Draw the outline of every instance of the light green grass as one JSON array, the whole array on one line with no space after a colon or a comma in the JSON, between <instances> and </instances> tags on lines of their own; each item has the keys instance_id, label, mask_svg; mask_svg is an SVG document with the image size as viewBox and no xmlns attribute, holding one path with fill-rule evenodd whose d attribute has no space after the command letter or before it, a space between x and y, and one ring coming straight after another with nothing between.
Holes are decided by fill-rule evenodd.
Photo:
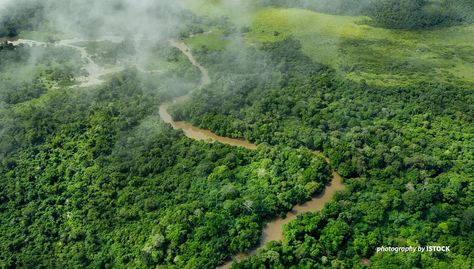
<instances>
[{"instance_id":1,"label":"light green grass","mask_svg":"<svg viewBox=\"0 0 474 269\"><path fill-rule=\"evenodd\" d=\"M202 34L192 36L186 39L186 44L188 44L192 50L203 50L203 48L207 48L210 51L220 50L224 49L227 45L228 41L222 31L217 29L214 29Z\"/></svg>"},{"instance_id":2,"label":"light green grass","mask_svg":"<svg viewBox=\"0 0 474 269\"><path fill-rule=\"evenodd\" d=\"M235 25L250 25L252 31L246 35L248 43L253 45L258 43L278 41L290 37L300 40L303 46L303 51L316 61L329 65L342 73L348 78L358 81L365 79L369 84L380 85L404 86L419 81L447 82L452 83L474 85L474 26L460 26L422 31L403 31L372 27L365 23L370 19L366 17L329 15L301 9L267 8L258 8L248 0L244 1L242 7L236 9L232 8L232 0L186 0L186 6L197 15L215 17L227 16ZM209 37L200 37L191 41L201 46L213 47L217 40Z\"/></svg>"},{"instance_id":3,"label":"light green grass","mask_svg":"<svg viewBox=\"0 0 474 269\"><path fill-rule=\"evenodd\" d=\"M36 31L21 31L19 37L23 39L29 39L44 42L52 42L57 41L63 39L72 38L70 37L72 36L59 33L48 32Z\"/></svg>"},{"instance_id":4,"label":"light green grass","mask_svg":"<svg viewBox=\"0 0 474 269\"><path fill-rule=\"evenodd\" d=\"M229 18L232 22L238 26L248 25L253 21L255 14L256 16L255 10L257 10L257 5L254 0L242 0L238 1L234 0L183 0L183 6L192 12L200 16L219 17L225 17Z\"/></svg>"},{"instance_id":5,"label":"light green grass","mask_svg":"<svg viewBox=\"0 0 474 269\"><path fill-rule=\"evenodd\" d=\"M362 24L369 18L330 15L299 9L266 8L258 11L252 24L252 31L248 35L248 42L253 43L278 41L291 36L301 41L305 53L317 61L331 66L342 72L349 78L356 80L364 79L369 83L381 85L405 85L418 80L438 81L474 84L474 26L461 26L425 31L397 31L373 27Z\"/></svg>"}]
</instances>

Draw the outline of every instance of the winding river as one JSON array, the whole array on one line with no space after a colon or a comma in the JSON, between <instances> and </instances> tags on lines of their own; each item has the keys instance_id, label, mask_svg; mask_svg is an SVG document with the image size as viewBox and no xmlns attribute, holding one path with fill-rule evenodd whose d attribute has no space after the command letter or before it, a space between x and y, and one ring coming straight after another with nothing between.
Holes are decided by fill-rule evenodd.
<instances>
[{"instance_id":1,"label":"winding river","mask_svg":"<svg viewBox=\"0 0 474 269\"><path fill-rule=\"evenodd\" d=\"M326 203L332 199L336 192L343 190L344 186L342 182L342 177L334 170L332 170L332 179L330 183L326 185L324 191L307 202L301 205L296 205L291 211L286 214L285 218L278 217L267 223L262 233L260 242L257 248L248 253L243 253L236 255L229 261L219 268L223 269L230 268L233 262L241 260L251 255L264 246L268 242L276 240L281 241L283 238L283 226L296 218L300 214L308 212L316 212L322 209ZM171 124L174 129L181 129L187 137L197 140L203 140L213 142L215 141L233 146L238 146L253 150L257 147L256 145L244 140L219 136L210 131L198 128L187 122L181 121L174 121L168 112L168 108L172 105L190 99L189 95L177 97L169 102L162 103L159 108L159 115L165 122ZM186 55L190 62L200 70L201 74L201 79L200 88L208 85L211 81L207 70L197 62L188 46L184 42L173 40L169 44L179 49L182 53ZM329 164L330 160L319 151L312 151L317 156L322 156Z\"/></svg>"},{"instance_id":2,"label":"winding river","mask_svg":"<svg viewBox=\"0 0 474 269\"><path fill-rule=\"evenodd\" d=\"M94 40L88 40L77 38L61 40L53 43L49 42L44 42L26 39L13 39L3 40L14 45L20 45L20 44L32 46L40 46L47 47L45 46L65 47L74 49L78 51L82 59L85 63L84 68L88 74L88 76L79 77L77 81L81 84L77 85L85 87L88 86L100 85L104 81L100 78L106 75L119 72L123 70L123 67L118 66L108 69L101 67L93 61L92 56L88 53L86 48L76 44L83 42L98 41L108 41L116 43L120 42L122 39L115 37L103 37L105 38Z\"/></svg>"},{"instance_id":3,"label":"winding river","mask_svg":"<svg viewBox=\"0 0 474 269\"><path fill-rule=\"evenodd\" d=\"M332 172L332 181L327 185L322 193L314 197L309 201L301 205L296 205L291 211L287 213L285 218L276 218L267 223L262 232L261 239L258 247L249 253L244 253L236 255L230 261L218 268L230 268L233 262L245 258L254 253L270 241L283 239L283 226L293 220L299 215L306 212L315 212L321 210L327 202L331 200L336 192L344 189L341 176L334 170ZM159 114L163 121L169 124L175 129L181 129L187 137L192 139L223 143L228 145L242 147L253 150L258 146L245 140L224 137L217 135L210 131L196 127L187 122L181 121L174 121L168 111L169 107L176 103L184 101L191 97L188 95L177 97L170 101L162 103L159 107ZM41 46L49 46L49 45L73 48L79 51L82 59L86 62L85 69L89 75L80 79L81 84L78 86L86 86L97 85L103 82L99 77L112 73L118 72L124 68L116 67L109 69L103 68L96 64L85 48L77 45L77 43L91 40L75 39L62 40L56 43L49 43L23 39L12 40L3 40L15 45L22 44ZM190 62L200 70L201 76L200 89L209 84L211 80L207 70L197 62L188 46L181 41L175 40L170 40L170 45L180 50L187 57ZM313 152L315 155L324 157L328 163L331 161L320 152ZM114 39L107 38L102 40L116 42L120 42ZM143 72L160 72L152 70Z\"/></svg>"}]
</instances>

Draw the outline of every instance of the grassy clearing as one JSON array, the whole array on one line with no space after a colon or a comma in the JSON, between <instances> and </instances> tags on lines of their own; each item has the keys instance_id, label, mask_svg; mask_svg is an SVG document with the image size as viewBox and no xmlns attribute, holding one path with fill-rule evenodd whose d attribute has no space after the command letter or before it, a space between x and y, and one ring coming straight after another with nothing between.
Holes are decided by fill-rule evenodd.
<instances>
[{"instance_id":1,"label":"grassy clearing","mask_svg":"<svg viewBox=\"0 0 474 269\"><path fill-rule=\"evenodd\" d=\"M192 50L201 50L206 49L211 51L220 50L224 49L228 44L229 42L222 31L218 29L214 29L205 33L197 35L192 36L186 39L186 44L188 44Z\"/></svg>"},{"instance_id":2,"label":"grassy clearing","mask_svg":"<svg viewBox=\"0 0 474 269\"><path fill-rule=\"evenodd\" d=\"M363 24L366 17L339 16L323 14L301 9L288 9L266 8L258 11L252 26L252 30L248 35L249 42L254 43L277 41L292 36L302 42L304 52L317 61L327 64L341 71L349 78L356 80L364 79L369 83L380 85L404 85L419 80L465 83L474 84L474 30L474 26L453 27L426 31L398 31L368 26Z\"/></svg>"},{"instance_id":3,"label":"grassy clearing","mask_svg":"<svg viewBox=\"0 0 474 269\"><path fill-rule=\"evenodd\" d=\"M219 17L223 16L228 18L235 24L239 26L247 25L254 20L256 14L254 11L258 9L254 0L242 0L238 1L232 0L183 0L183 6L192 12L200 16Z\"/></svg>"},{"instance_id":4,"label":"grassy clearing","mask_svg":"<svg viewBox=\"0 0 474 269\"><path fill-rule=\"evenodd\" d=\"M64 34L58 33L49 32L35 31L21 31L20 35L19 37L23 39L28 39L45 42L52 42L57 41L63 39L72 38L72 36Z\"/></svg>"},{"instance_id":5,"label":"grassy clearing","mask_svg":"<svg viewBox=\"0 0 474 269\"><path fill-rule=\"evenodd\" d=\"M108 41L84 41L75 43L75 45L85 48L87 52L96 63L100 66L108 68L111 68L117 65L123 64L130 57L133 52L133 48L127 48L125 45Z\"/></svg>"},{"instance_id":6,"label":"grassy clearing","mask_svg":"<svg viewBox=\"0 0 474 269\"><path fill-rule=\"evenodd\" d=\"M166 72L170 70L174 70L178 68L178 63L167 61L158 57L147 57L139 63L139 66L142 66L143 69L147 71L154 71L159 70L163 72Z\"/></svg>"},{"instance_id":7,"label":"grassy clearing","mask_svg":"<svg viewBox=\"0 0 474 269\"><path fill-rule=\"evenodd\" d=\"M177 64L166 60L164 55L162 55L161 48L143 44L135 44L139 47L134 48L131 41L125 41L120 43L116 43L108 41L84 41L75 43L75 45L85 48L88 53L99 66L107 68L112 68L118 66L138 65L140 69L147 71L156 71L158 70L163 71L172 70L177 68Z\"/></svg>"}]
</instances>

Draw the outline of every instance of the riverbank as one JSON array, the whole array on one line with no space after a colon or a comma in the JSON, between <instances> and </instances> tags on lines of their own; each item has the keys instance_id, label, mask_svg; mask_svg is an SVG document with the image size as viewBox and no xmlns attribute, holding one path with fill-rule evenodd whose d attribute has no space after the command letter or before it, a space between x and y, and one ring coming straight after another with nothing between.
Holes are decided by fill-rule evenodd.
<instances>
[{"instance_id":1,"label":"riverbank","mask_svg":"<svg viewBox=\"0 0 474 269\"><path fill-rule=\"evenodd\" d=\"M331 200L337 192L344 189L342 178L334 169L332 172L332 179L330 183L326 185L324 190L319 194L303 204L294 206L292 210L286 214L284 218L279 217L268 222L262 232L260 242L257 248L248 253L241 253L236 255L229 261L219 268L223 269L230 268L233 262L241 260L256 252L260 248L264 247L267 242L274 241L281 241L283 238L283 226L293 220L297 218L298 215L309 212L316 212L321 210L327 202ZM161 104L159 108L159 114L162 120L170 125L175 129L181 129L187 137L196 140L201 140L213 142L217 142L233 146L242 147L252 150L256 149L257 145L245 140L225 137L220 136L208 130L205 130L194 126L190 123L183 121L174 121L172 117L168 112L169 107L174 104L188 100L191 97L188 95L177 97L170 101ZM188 46L181 41L172 40L170 44L179 49L182 53L186 55L190 62L201 71L201 82L199 88L202 88L212 82L207 70L197 62ZM330 160L320 152L314 151L313 154L324 158L328 164Z\"/></svg>"}]
</instances>

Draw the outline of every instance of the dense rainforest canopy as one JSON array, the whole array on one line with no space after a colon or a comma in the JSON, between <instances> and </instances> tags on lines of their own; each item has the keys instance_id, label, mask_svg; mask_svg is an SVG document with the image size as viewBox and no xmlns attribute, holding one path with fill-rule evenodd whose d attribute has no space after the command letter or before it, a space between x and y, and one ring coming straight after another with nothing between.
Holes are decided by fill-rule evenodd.
<instances>
[{"instance_id":1,"label":"dense rainforest canopy","mask_svg":"<svg viewBox=\"0 0 474 269\"><path fill-rule=\"evenodd\" d=\"M471 89L449 85L439 85L425 82L406 88L375 88L363 83L355 83L342 79L332 70L313 62L301 53L298 42L287 40L277 45L273 44L262 48L270 53L268 66L278 66L284 75L275 87L273 80L268 83L255 76L253 70L247 74L236 73L244 69L236 69L239 59L226 69L220 64L215 65L214 74L228 78L215 79L223 83L196 94L192 100L176 109L176 116L223 135L246 138L252 141L314 148L326 152L338 170L348 181L350 189L341 195L320 214L303 216L286 227L284 243L271 244L263 251L244 262L237 264L235 268L286 268L297 265L315 268L328 266L346 268L361 266L362 258L374 255L376 246L416 244L451 245L452 253L436 255L415 253L404 257L397 254L378 254L372 257L373 266L382 267L389 264L394 267L442 267L454 262L460 266L469 265L473 238L473 187L471 178L474 171L472 148L474 130L473 113L474 96ZM227 55L216 52L202 57L211 66L226 61L216 60ZM240 79L230 87L224 83L238 75ZM208 106L222 99L227 100L218 106Z\"/></svg>"},{"instance_id":2,"label":"dense rainforest canopy","mask_svg":"<svg viewBox=\"0 0 474 269\"><path fill-rule=\"evenodd\" d=\"M214 1L186 0L181 4L174 1L88 1L22 0L0 7L0 37L17 37L45 42L0 42L0 53L0 268L215 268L237 255L260 247L248 257L230 265L234 268L474 268L474 80L473 0L318 0L270 0ZM334 169L344 178L345 190L338 193L320 212L304 213L284 227L283 240L260 245L264 225L324 191ZM191 139L182 131L174 129L160 118L159 105L184 95L189 97L170 106L172 117L225 137L244 139L258 145L255 150ZM402 253L376 252L379 246L425 246L429 245L450 246L450 252L424 252ZM94 84L83 83L94 78L93 71L102 74ZM179 49L170 45L170 39L186 44ZM203 83L203 68L209 73L210 83ZM124 35L118 41L105 35Z\"/></svg>"},{"instance_id":3,"label":"dense rainforest canopy","mask_svg":"<svg viewBox=\"0 0 474 269\"><path fill-rule=\"evenodd\" d=\"M256 152L221 145L192 141L160 122L153 106L166 96L169 90L155 91L161 85L143 83L136 71L128 70L110 79L107 84L92 91L75 89L67 92L45 93L42 84L36 79L8 89L26 89L20 93L35 99L35 95L24 93L28 89L37 89L33 94L42 95L36 102L7 98L1 120L3 130L1 175L2 251L3 266L30 267L38 263L47 267L100 266L107 264L141 266L168 263L180 267L186 264L201 268L215 266L230 254L248 249L258 243L263 222L276 215L282 214L321 190L330 177L326 162L306 150L297 150L286 147L260 148ZM7 48L0 50L2 59L13 58L16 65L22 60L8 55L13 54L20 58L34 48L25 47Z\"/></svg>"}]
</instances>

